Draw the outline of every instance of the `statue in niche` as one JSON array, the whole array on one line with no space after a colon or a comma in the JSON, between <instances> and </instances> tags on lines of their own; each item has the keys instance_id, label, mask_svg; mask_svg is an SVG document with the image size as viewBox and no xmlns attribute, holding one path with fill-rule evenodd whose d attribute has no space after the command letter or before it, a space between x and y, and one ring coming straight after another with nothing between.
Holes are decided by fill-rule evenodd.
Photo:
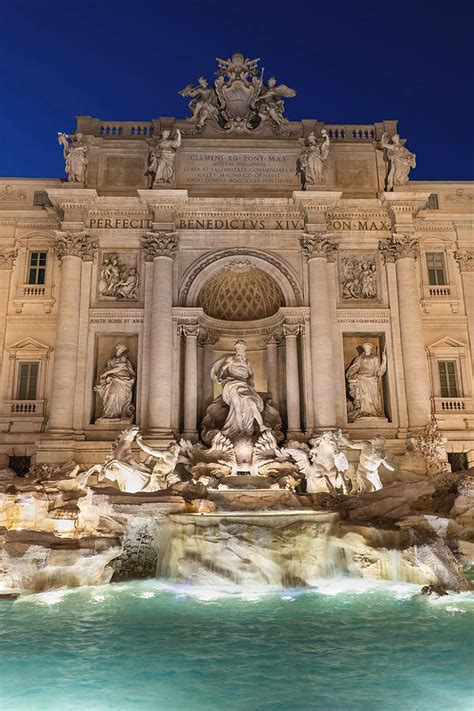
<instances>
[{"instance_id":1,"label":"statue in niche","mask_svg":"<svg viewBox=\"0 0 474 711\"><path fill-rule=\"evenodd\" d=\"M388 192L393 191L394 186L403 186L408 182L410 169L416 168L416 155L408 150L405 146L406 139L401 139L399 135L395 134L391 140L388 138L388 134L384 133L381 139L380 145L386 152L387 159L389 163L389 169L386 181L386 189Z\"/></svg>"},{"instance_id":2,"label":"statue in niche","mask_svg":"<svg viewBox=\"0 0 474 711\"><path fill-rule=\"evenodd\" d=\"M150 150L148 158L146 174L149 180L149 187L152 188L158 184L174 183L174 168L177 149L181 146L181 133L179 129L175 130L173 136L171 136L171 131L166 128Z\"/></svg>"},{"instance_id":3,"label":"statue in niche","mask_svg":"<svg viewBox=\"0 0 474 711\"><path fill-rule=\"evenodd\" d=\"M73 182L83 183L85 179L85 173L87 165L87 147L82 142L82 133L67 135L69 134L58 132L58 143L63 146L63 155L65 162L65 171L68 177L68 181Z\"/></svg>"},{"instance_id":4,"label":"statue in niche","mask_svg":"<svg viewBox=\"0 0 474 711\"><path fill-rule=\"evenodd\" d=\"M107 361L106 365L100 374L99 382L94 388L102 400L102 411L100 417L110 419L131 419L135 409L132 403L134 386L136 378L136 373L131 363L127 357L128 348L124 343L118 342L115 347L115 355Z\"/></svg>"},{"instance_id":5,"label":"statue in niche","mask_svg":"<svg viewBox=\"0 0 474 711\"><path fill-rule=\"evenodd\" d=\"M227 417L221 430L222 434L231 439L241 435L253 435L255 423L257 424L261 433L269 429L263 422L262 413L264 409L264 402L255 389L254 382L254 374L250 363L246 355L246 341L238 340L235 344L235 353L224 356L215 362L211 371L211 378L222 387L222 399L229 408Z\"/></svg>"},{"instance_id":6,"label":"statue in niche","mask_svg":"<svg viewBox=\"0 0 474 711\"><path fill-rule=\"evenodd\" d=\"M297 161L297 173L300 177L302 190L306 190L307 185L316 185L321 184L322 178L323 164L327 158L329 153L330 141L329 136L324 128L321 132L323 140L320 144L316 138L314 132L311 132L305 141L301 138L302 148Z\"/></svg>"},{"instance_id":7,"label":"statue in niche","mask_svg":"<svg viewBox=\"0 0 474 711\"><path fill-rule=\"evenodd\" d=\"M372 353L373 345L367 342L362 344L362 351L350 364L346 371L346 378L349 392L348 411L349 422L353 422L357 419L364 417L385 417L383 404L382 383L382 378L386 371L387 363L385 348L381 359Z\"/></svg>"},{"instance_id":8,"label":"statue in niche","mask_svg":"<svg viewBox=\"0 0 474 711\"><path fill-rule=\"evenodd\" d=\"M219 102L214 88L209 87L207 80L201 75L198 80L198 85L189 84L182 90L178 93L184 97L192 97L188 105L193 115L186 120L195 123L196 129L201 129L210 117L217 121L218 117L218 108Z\"/></svg>"},{"instance_id":9,"label":"statue in niche","mask_svg":"<svg viewBox=\"0 0 474 711\"><path fill-rule=\"evenodd\" d=\"M385 439L382 435L377 435L370 440L352 441L341 433L340 438L341 443L352 449L361 451L357 469L352 475L348 473L352 483L352 493L362 493L379 490L384 488L377 470L382 465L391 471L395 471L395 467L387 460L387 453L385 449Z\"/></svg>"},{"instance_id":10,"label":"statue in niche","mask_svg":"<svg viewBox=\"0 0 474 711\"><path fill-rule=\"evenodd\" d=\"M98 293L102 296L120 299L134 300L138 298L139 276L136 268L133 267L129 268L119 260L117 255L110 255L104 258L100 272L98 287Z\"/></svg>"},{"instance_id":11,"label":"statue in niche","mask_svg":"<svg viewBox=\"0 0 474 711\"><path fill-rule=\"evenodd\" d=\"M342 259L342 295L343 299L356 299L360 300L377 298L377 274L375 260L373 257L364 256L364 257L349 256Z\"/></svg>"}]
</instances>

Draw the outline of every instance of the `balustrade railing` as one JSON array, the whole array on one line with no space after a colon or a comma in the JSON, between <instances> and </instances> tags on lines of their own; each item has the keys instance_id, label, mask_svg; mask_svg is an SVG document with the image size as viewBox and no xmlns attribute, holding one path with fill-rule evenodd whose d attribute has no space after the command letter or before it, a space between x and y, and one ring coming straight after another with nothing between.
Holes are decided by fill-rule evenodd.
<instances>
[{"instance_id":1,"label":"balustrade railing","mask_svg":"<svg viewBox=\"0 0 474 711\"><path fill-rule=\"evenodd\" d=\"M437 413L444 413L461 414L469 412L472 412L472 407L473 403L472 398L459 397L455 398L447 398L435 397L434 399L435 411Z\"/></svg>"},{"instance_id":2,"label":"balustrade railing","mask_svg":"<svg viewBox=\"0 0 474 711\"><path fill-rule=\"evenodd\" d=\"M4 414L21 415L29 415L44 416L45 400L12 400L4 403Z\"/></svg>"}]
</instances>

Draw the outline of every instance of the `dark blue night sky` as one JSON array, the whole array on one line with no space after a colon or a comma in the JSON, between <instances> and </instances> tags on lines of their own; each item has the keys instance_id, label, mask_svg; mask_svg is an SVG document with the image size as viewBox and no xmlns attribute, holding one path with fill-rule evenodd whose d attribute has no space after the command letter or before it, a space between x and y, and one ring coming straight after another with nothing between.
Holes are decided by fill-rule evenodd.
<instances>
[{"instance_id":1,"label":"dark blue night sky","mask_svg":"<svg viewBox=\"0 0 474 711\"><path fill-rule=\"evenodd\" d=\"M0 176L63 177L62 151L56 140L57 130L73 131L77 114L117 120L146 119L162 116L187 117L187 102L176 93L202 73L212 80L216 56L227 57L239 48L248 57L260 57L266 73L296 89L297 97L286 102L289 119L316 118L331 123L368 123L397 117L401 135L408 139L407 146L417 154L418 168L411 173L414 179L468 180L473 178L472 82L473 58L472 2L403 0L399 2L303 2L292 0L284 2L245 2L241 0L153 2L106 2L83 0L78 3L13 0L4 4L0 17Z\"/></svg>"}]
</instances>

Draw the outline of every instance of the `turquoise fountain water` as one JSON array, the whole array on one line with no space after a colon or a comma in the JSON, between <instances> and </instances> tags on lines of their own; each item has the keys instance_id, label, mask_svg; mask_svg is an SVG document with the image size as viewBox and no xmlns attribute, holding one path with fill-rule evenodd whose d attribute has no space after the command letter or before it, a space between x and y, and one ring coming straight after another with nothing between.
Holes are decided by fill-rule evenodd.
<instances>
[{"instance_id":1,"label":"turquoise fountain water","mask_svg":"<svg viewBox=\"0 0 474 711\"><path fill-rule=\"evenodd\" d=\"M473 708L472 637L474 630L474 596L470 594L452 595L435 600L419 596L419 586L375 583L345 578L322 580L310 591L277 590L252 590L221 594L213 589L176 586L155 580L47 593L0 601L0 706L3 711L29 711L130 709L175 711L256 710L390 711L395 709L468 711Z\"/></svg>"}]
</instances>

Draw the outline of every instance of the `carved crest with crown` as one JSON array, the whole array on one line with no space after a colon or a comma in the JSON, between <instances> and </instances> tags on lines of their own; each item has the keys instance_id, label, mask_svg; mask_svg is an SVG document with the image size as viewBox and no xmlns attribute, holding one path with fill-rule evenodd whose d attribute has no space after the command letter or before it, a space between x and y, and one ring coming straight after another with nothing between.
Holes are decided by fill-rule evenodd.
<instances>
[{"instance_id":1,"label":"carved crest with crown","mask_svg":"<svg viewBox=\"0 0 474 711\"><path fill-rule=\"evenodd\" d=\"M277 85L275 77L271 76L265 84L263 77L263 70L258 67L259 59L247 59L239 52L235 52L230 59L217 59L218 67L215 73L216 77L212 88L204 77L199 77L198 85L188 84L179 94L184 97L192 97L189 106L192 113L188 120L193 123L196 131L200 131L208 121L226 131L249 132L268 123L277 134L288 121L284 116L284 99L296 96L296 92L283 84Z\"/></svg>"}]
</instances>

